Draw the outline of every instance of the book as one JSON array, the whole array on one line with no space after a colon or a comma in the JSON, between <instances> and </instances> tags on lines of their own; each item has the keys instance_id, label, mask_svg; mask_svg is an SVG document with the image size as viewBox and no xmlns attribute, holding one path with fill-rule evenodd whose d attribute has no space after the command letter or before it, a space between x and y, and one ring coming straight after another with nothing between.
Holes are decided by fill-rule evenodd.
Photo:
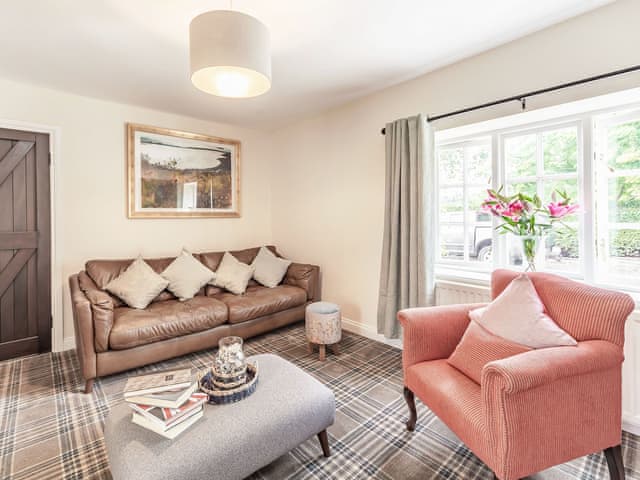
<instances>
[{"instance_id":1,"label":"book","mask_svg":"<svg viewBox=\"0 0 640 480\"><path fill-rule=\"evenodd\" d=\"M143 405L170 408L178 408L186 402L195 390L197 390L197 383L195 382L187 388L174 389L156 393L152 393L144 395L129 396L124 399L128 402Z\"/></svg>"},{"instance_id":2,"label":"book","mask_svg":"<svg viewBox=\"0 0 640 480\"><path fill-rule=\"evenodd\" d=\"M153 422L152 422L145 417L133 411L132 422L138 425L162 436L169 439L173 439L182 433L195 423L199 419L203 416L203 409L201 406L200 410L195 411L187 418L182 422L166 430L160 428Z\"/></svg>"},{"instance_id":3,"label":"book","mask_svg":"<svg viewBox=\"0 0 640 480\"><path fill-rule=\"evenodd\" d=\"M164 408L147 405L135 404L131 403L130 405L133 410L147 419L153 422L160 428L166 430L181 422L193 412L201 408L207 401L207 394L203 393L193 393L178 409L168 408Z\"/></svg>"},{"instance_id":4,"label":"book","mask_svg":"<svg viewBox=\"0 0 640 480\"><path fill-rule=\"evenodd\" d=\"M124 397L138 396L153 393L164 392L168 390L183 389L189 387L194 381L192 374L190 369L177 370L155 373L147 375L132 377L128 379L124 389Z\"/></svg>"},{"instance_id":5,"label":"book","mask_svg":"<svg viewBox=\"0 0 640 480\"><path fill-rule=\"evenodd\" d=\"M170 428L177 423L182 421L191 414L192 411L204 408L204 404L208 401L208 394L199 392L191 395L191 396L183 405L176 409L168 408L162 408L162 412L165 424Z\"/></svg>"}]
</instances>

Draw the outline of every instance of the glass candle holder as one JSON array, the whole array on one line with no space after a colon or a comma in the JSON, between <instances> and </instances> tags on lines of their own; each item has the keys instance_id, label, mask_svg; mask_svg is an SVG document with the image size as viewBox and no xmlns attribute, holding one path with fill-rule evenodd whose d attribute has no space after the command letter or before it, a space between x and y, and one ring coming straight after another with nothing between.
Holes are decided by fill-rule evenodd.
<instances>
[{"instance_id":1,"label":"glass candle holder","mask_svg":"<svg viewBox=\"0 0 640 480\"><path fill-rule=\"evenodd\" d=\"M247 367L245 355L243 351L243 338L235 336L230 336L219 339L219 349L215 361L215 369L220 373L226 375L231 375L240 377L246 374Z\"/></svg>"}]
</instances>

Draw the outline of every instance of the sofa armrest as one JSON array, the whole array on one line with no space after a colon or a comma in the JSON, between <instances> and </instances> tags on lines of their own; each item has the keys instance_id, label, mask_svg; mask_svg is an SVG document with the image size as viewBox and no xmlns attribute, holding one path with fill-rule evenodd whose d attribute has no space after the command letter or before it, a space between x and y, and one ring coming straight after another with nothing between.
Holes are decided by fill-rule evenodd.
<instances>
[{"instance_id":1,"label":"sofa armrest","mask_svg":"<svg viewBox=\"0 0 640 480\"><path fill-rule=\"evenodd\" d=\"M71 302L75 331L75 339L77 355L81 368L82 374L85 380L89 380L97 377L96 362L96 353L94 345L94 331L92 314L90 302L80 288L77 274L69 276L69 283Z\"/></svg>"},{"instance_id":2,"label":"sofa armrest","mask_svg":"<svg viewBox=\"0 0 640 480\"><path fill-rule=\"evenodd\" d=\"M610 369L621 365L624 359L623 351L619 346L603 340L580 341L577 346L553 347L533 350L510 357L490 362L482 370L481 385L499 385L500 389L507 393L511 394L528 390L566 378Z\"/></svg>"},{"instance_id":3,"label":"sofa armrest","mask_svg":"<svg viewBox=\"0 0 640 480\"><path fill-rule=\"evenodd\" d=\"M486 304L465 304L406 309L398 312L398 319L403 329L403 369L406 370L410 366L421 362L449 357L459 342L470 321L468 311L484 306Z\"/></svg>"},{"instance_id":4,"label":"sofa armrest","mask_svg":"<svg viewBox=\"0 0 640 480\"><path fill-rule=\"evenodd\" d=\"M320 282L319 275L320 270L318 266L308 264L292 263L287 270L283 283L287 285L297 286L303 289L307 292L307 299L312 302L320 300Z\"/></svg>"},{"instance_id":5,"label":"sofa armrest","mask_svg":"<svg viewBox=\"0 0 640 480\"><path fill-rule=\"evenodd\" d=\"M109 336L113 325L114 317L114 304L110 295L106 292L98 288L86 272L83 271L78 274L78 280L80 288L90 302L94 329L94 336L95 348L97 352L103 352L108 350L109 340Z\"/></svg>"}]
</instances>

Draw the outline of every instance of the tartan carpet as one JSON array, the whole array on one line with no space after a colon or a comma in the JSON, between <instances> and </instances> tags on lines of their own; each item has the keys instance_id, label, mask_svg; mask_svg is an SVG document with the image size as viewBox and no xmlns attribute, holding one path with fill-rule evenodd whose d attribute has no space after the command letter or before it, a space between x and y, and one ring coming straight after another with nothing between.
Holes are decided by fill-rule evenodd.
<instances>
[{"instance_id":1,"label":"tartan carpet","mask_svg":"<svg viewBox=\"0 0 640 480\"><path fill-rule=\"evenodd\" d=\"M344 333L339 357L329 353L325 362L319 362L317 353L308 354L303 324L297 324L246 341L246 354L276 353L298 365L334 391L336 398L336 423L328 430L333 455L325 460L315 436L275 462L252 475L249 480L312 479L457 479L490 480L493 474L418 400L418 423L415 432L407 432L404 425L408 412L402 396L401 350L348 332ZM215 350L211 349L102 379L97 382L91 395L81 393L83 385L74 351L31 356L0 363L0 479L111 479L102 432L103 424L111 406L123 401L121 391L128 375L186 366L199 370L211 364ZM597 453L529 477L538 480L574 479L587 480L608 479L608 472L602 453ZM627 479L640 480L639 437L624 432L623 450Z\"/></svg>"}]
</instances>

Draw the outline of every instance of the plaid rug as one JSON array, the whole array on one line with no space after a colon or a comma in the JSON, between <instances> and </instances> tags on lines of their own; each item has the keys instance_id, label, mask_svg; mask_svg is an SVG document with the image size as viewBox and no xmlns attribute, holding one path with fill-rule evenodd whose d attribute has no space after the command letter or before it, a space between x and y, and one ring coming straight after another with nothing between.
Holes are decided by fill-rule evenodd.
<instances>
[{"instance_id":1,"label":"plaid rug","mask_svg":"<svg viewBox=\"0 0 640 480\"><path fill-rule=\"evenodd\" d=\"M251 480L310 479L492 479L492 474L428 409L418 402L418 423L415 433L407 432L404 425L408 411L402 396L401 350L345 332L339 357L329 353L326 362L319 362L317 352L311 356L307 351L304 327L298 324L246 341L247 354L276 353L298 365L334 391L337 404L336 422L329 430L332 456L325 460L315 437L251 476ZM102 433L103 424L111 406L122 401L122 387L130 372L105 378L97 381L92 396L81 393L83 385L74 351L37 355L0 363L0 479L58 479L111 478ZM561 479L608 480L608 471L602 454L593 454L530 477L541 480ZM138 369L134 374L184 366L201 369L211 363L216 350L208 350ZM627 479L640 480L639 437L623 433L623 448Z\"/></svg>"}]
</instances>

